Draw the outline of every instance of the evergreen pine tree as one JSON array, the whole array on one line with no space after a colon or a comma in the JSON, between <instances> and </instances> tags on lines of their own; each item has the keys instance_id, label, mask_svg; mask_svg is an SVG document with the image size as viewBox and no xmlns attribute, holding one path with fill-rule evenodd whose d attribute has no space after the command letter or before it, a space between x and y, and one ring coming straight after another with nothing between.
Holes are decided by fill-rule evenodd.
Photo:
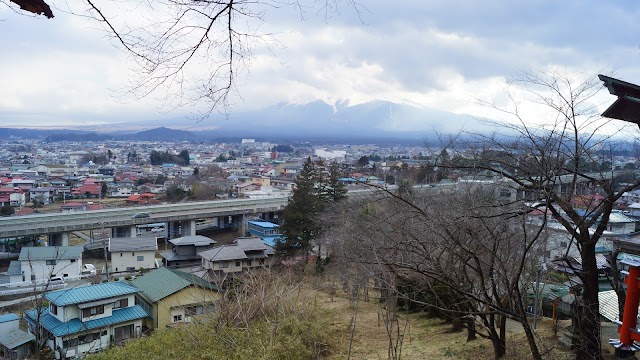
<instances>
[{"instance_id":1,"label":"evergreen pine tree","mask_svg":"<svg viewBox=\"0 0 640 360\"><path fill-rule=\"evenodd\" d=\"M340 166L334 161L329 167L329 171L328 178L322 182L321 186L322 190L322 197L324 202L334 202L346 198L347 191L345 183L338 180L342 177Z\"/></svg>"},{"instance_id":2,"label":"evergreen pine tree","mask_svg":"<svg viewBox=\"0 0 640 360\"><path fill-rule=\"evenodd\" d=\"M307 158L300 173L296 179L295 188L286 208L283 215L284 223L281 227L283 237L276 243L276 250L285 255L290 255L298 251L307 251L310 245L310 240L316 236L320 231L320 227L316 219L316 215L322 211L323 203L320 195L319 176L317 169L311 160L311 158Z\"/></svg>"}]
</instances>

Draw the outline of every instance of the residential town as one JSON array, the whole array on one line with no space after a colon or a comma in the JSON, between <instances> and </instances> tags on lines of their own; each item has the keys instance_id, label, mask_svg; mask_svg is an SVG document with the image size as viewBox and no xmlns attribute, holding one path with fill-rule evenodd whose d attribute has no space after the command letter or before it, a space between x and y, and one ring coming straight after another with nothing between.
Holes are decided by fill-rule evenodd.
<instances>
[{"instance_id":1,"label":"residential town","mask_svg":"<svg viewBox=\"0 0 640 360\"><path fill-rule=\"evenodd\" d=\"M549 219L542 206L536 205L537 195L491 172L479 169L453 170L452 163L465 163L465 153L415 146L340 145L336 146L303 144L285 146L245 139L240 142L224 144L156 143L46 143L38 146L27 140L6 141L0 149L0 199L4 219L19 219L41 214L86 214L113 209L140 209L132 217L139 224L129 228L100 229L34 236L0 238L2 266L0 277L0 301L25 286L28 290L9 299L41 291L44 295L43 309L29 309L21 314L11 313L0 315L2 355L25 359L33 354L33 344L43 341L56 359L83 356L151 334L154 329L172 328L217 311L223 292L235 278L249 272L300 263L320 263L331 256L331 251L314 242L305 255L293 262L277 257L276 248L281 238L282 213L276 211L245 219L244 227L233 219L201 217L190 225L182 221L176 229L172 222L153 222L147 210L162 204L208 201L221 202L237 199L289 199L297 188L298 178L310 161L317 164L321 178L330 178L330 166L339 169L338 180L349 194L360 194L381 189L393 191L407 185L419 191L486 191L504 202L529 201L532 208L525 217L531 226L544 226L543 247L540 261L549 273L560 274L562 281L554 283L540 282L540 315L570 318L571 304L567 297L582 282L576 274L581 268L581 256L575 240L557 220ZM615 291L611 279L611 262L624 269L623 260L640 260L640 190L626 192L618 199L596 248L603 319L616 322L618 314L612 311ZM637 154L630 152L594 163L615 172L636 172ZM589 192L586 182L584 191L573 199L575 207L587 210L603 197ZM177 162L151 163L158 153ZM16 326L21 318L27 326Z\"/></svg>"}]
</instances>

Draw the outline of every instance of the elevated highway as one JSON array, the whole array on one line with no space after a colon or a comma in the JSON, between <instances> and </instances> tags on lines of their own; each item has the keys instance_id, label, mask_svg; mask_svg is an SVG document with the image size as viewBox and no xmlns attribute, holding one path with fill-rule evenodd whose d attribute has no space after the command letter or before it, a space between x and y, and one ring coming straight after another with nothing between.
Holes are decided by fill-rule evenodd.
<instances>
[{"instance_id":1,"label":"elevated highway","mask_svg":"<svg viewBox=\"0 0 640 360\"><path fill-rule=\"evenodd\" d=\"M258 214L282 211L288 202L288 196L254 199L235 199L145 206L122 208L107 209L83 212L45 214L0 218L0 238L36 235L63 233L104 228L131 227L142 224L184 222L192 221L196 219ZM370 195L381 190L373 187L367 189L348 191L348 196L357 196ZM420 185L414 186L414 190L419 191L431 190L435 188L450 188L456 184L440 184L436 185ZM133 219L133 215L141 212L148 213L150 217ZM395 191L398 187L391 185L386 190ZM195 226L191 231L195 232Z\"/></svg>"},{"instance_id":2,"label":"elevated highway","mask_svg":"<svg viewBox=\"0 0 640 360\"><path fill-rule=\"evenodd\" d=\"M0 238L56 233L65 233L86 230L117 227L129 227L142 224L194 220L200 218L209 218L240 215L256 214L282 211L288 202L288 197L277 197L273 198L253 199L239 199L159 205L124 208L107 209L74 213L64 213L33 215L17 217L0 218ZM133 218L133 214L144 212L149 214L149 218Z\"/></svg>"}]
</instances>

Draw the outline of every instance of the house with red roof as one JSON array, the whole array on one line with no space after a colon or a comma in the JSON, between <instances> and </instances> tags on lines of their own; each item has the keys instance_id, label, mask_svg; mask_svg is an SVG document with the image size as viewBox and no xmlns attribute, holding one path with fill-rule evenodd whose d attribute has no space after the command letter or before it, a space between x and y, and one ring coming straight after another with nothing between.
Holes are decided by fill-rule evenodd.
<instances>
[{"instance_id":1,"label":"house with red roof","mask_svg":"<svg viewBox=\"0 0 640 360\"><path fill-rule=\"evenodd\" d=\"M156 194L148 193L144 193L142 194L137 194L130 196L126 199L126 203L129 205L135 205L144 204L157 203L158 201L156 198Z\"/></svg>"}]
</instances>

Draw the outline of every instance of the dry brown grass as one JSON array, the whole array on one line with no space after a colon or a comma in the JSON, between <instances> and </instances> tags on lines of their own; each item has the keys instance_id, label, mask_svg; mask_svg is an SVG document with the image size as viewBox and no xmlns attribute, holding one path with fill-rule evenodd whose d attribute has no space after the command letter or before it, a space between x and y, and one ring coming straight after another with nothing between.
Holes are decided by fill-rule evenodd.
<instances>
[{"instance_id":1,"label":"dry brown grass","mask_svg":"<svg viewBox=\"0 0 640 360\"><path fill-rule=\"evenodd\" d=\"M443 323L442 320L429 318L419 314L400 314L399 319L402 328L408 320L402 351L402 359L493 359L493 349L490 341L482 338L470 342L466 342L466 332L450 333L451 325ZM371 302L359 302L359 306L351 355L351 359L388 359L388 339L383 322L378 320L378 305L372 297ZM327 310L332 317L330 322L338 344L329 359L346 359L348 354L351 322L355 312L350 306L349 300L339 292L332 302L328 293L317 291L316 301L320 307ZM541 351L546 351L545 358L552 359L571 359L571 353L559 344L556 337L553 333L551 321L541 321L538 327L538 333L540 337ZM507 341L507 359L525 360L531 358L528 344L524 333L509 333ZM559 329L558 336L563 333Z\"/></svg>"}]
</instances>

